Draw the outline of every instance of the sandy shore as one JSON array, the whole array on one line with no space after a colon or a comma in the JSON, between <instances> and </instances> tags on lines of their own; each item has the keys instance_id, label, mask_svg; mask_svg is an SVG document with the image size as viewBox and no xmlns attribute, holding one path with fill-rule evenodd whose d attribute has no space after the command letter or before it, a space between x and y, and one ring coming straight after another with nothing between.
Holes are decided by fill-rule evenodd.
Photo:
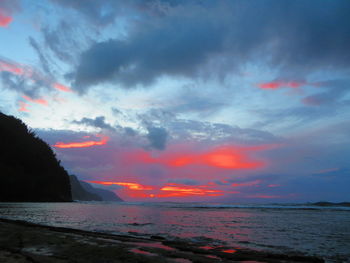
<instances>
[{"instance_id":1,"label":"sandy shore","mask_svg":"<svg viewBox=\"0 0 350 263\"><path fill-rule=\"evenodd\" d=\"M264 262L324 262L321 259L299 255L290 255L274 254L244 249L240 249L229 247L209 247L204 244L193 244L182 241L172 241L166 240L161 237L154 236L150 238L137 238L126 236L92 232L65 228L45 226L19 221L0 219L0 263L25 262L48 262L75 262L79 263L100 262L150 262L154 263L161 262L185 263L190 262Z\"/></svg>"}]
</instances>

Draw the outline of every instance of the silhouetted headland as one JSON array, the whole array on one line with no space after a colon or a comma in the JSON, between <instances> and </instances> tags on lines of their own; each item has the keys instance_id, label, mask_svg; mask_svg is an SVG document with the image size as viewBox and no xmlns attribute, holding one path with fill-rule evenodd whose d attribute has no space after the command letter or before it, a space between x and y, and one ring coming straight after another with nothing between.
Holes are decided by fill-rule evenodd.
<instances>
[{"instance_id":1,"label":"silhouetted headland","mask_svg":"<svg viewBox=\"0 0 350 263\"><path fill-rule=\"evenodd\" d=\"M124 201L114 193L104 189L95 188L83 181L79 181L75 175L69 176L66 170L61 165L49 145L41 139L20 120L12 116L8 116L0 112L0 138L1 142L0 153L0 176L1 180L0 191L0 202L65 202L74 200L79 201Z\"/></svg>"},{"instance_id":2,"label":"silhouetted headland","mask_svg":"<svg viewBox=\"0 0 350 263\"><path fill-rule=\"evenodd\" d=\"M63 202L72 201L71 191L68 174L65 169L61 166L54 153L48 144L41 139L20 120L12 116L8 116L0 112L0 138L1 142L0 153L0 176L1 180L0 189L0 201L5 202Z\"/></svg>"},{"instance_id":3,"label":"silhouetted headland","mask_svg":"<svg viewBox=\"0 0 350 263\"><path fill-rule=\"evenodd\" d=\"M324 207L331 206L336 207L341 206L346 207L350 207L350 202L340 202L336 203L332 202L320 201L321 202L312 203L310 204L316 206L320 206Z\"/></svg>"}]
</instances>

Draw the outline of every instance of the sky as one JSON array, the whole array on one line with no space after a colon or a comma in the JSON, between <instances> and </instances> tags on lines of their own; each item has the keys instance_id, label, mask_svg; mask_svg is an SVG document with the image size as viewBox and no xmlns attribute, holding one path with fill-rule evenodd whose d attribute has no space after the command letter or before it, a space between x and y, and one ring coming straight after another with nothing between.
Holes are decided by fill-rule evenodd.
<instances>
[{"instance_id":1,"label":"sky","mask_svg":"<svg viewBox=\"0 0 350 263\"><path fill-rule=\"evenodd\" d=\"M128 1L92 0L0 0L0 112L21 118L39 136L50 144L68 172L96 187L112 190L126 201L144 201L264 203L281 202L350 201L350 18L350 1L346 0L217 0L132 0Z\"/></svg>"}]
</instances>

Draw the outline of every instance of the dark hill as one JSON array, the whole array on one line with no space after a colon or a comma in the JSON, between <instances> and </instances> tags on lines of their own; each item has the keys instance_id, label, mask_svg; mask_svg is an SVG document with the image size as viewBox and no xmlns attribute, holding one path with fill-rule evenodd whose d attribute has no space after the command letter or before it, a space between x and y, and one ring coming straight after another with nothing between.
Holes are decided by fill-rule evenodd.
<instances>
[{"instance_id":1,"label":"dark hill","mask_svg":"<svg viewBox=\"0 0 350 263\"><path fill-rule=\"evenodd\" d=\"M321 202L311 203L311 205L318 206L325 206L323 207L330 206L337 207L341 206L346 207L350 207L350 202L342 202L336 203L332 202L320 201Z\"/></svg>"},{"instance_id":2,"label":"dark hill","mask_svg":"<svg viewBox=\"0 0 350 263\"><path fill-rule=\"evenodd\" d=\"M72 175L70 177L72 192L72 194L73 200L86 201L123 201L120 197L115 194L114 192L98 188L96 188L92 186L88 183L78 180L76 176Z\"/></svg>"},{"instance_id":3,"label":"dark hill","mask_svg":"<svg viewBox=\"0 0 350 263\"><path fill-rule=\"evenodd\" d=\"M73 200L78 201L102 201L102 198L95 194L87 191L82 187L81 183L77 178L76 176L72 175L70 175L70 180L72 195Z\"/></svg>"},{"instance_id":4,"label":"dark hill","mask_svg":"<svg viewBox=\"0 0 350 263\"><path fill-rule=\"evenodd\" d=\"M56 158L54 153L48 144L39 138L20 120L14 117L0 113L0 201L37 202L53 202L72 201L71 192L68 174Z\"/></svg>"},{"instance_id":5,"label":"dark hill","mask_svg":"<svg viewBox=\"0 0 350 263\"><path fill-rule=\"evenodd\" d=\"M91 186L90 184L82 181L80 181L80 183L85 190L89 192L93 193L99 196L102 200L103 201L113 201L118 202L123 201L120 197L113 192L108 190L103 189Z\"/></svg>"}]
</instances>

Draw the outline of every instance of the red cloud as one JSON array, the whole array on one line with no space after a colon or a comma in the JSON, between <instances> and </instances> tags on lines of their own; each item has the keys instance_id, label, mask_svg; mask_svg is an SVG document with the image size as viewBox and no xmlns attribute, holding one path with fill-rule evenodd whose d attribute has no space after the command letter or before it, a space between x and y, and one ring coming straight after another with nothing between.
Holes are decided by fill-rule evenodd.
<instances>
[{"instance_id":1,"label":"red cloud","mask_svg":"<svg viewBox=\"0 0 350 263\"><path fill-rule=\"evenodd\" d=\"M30 79L35 82L39 79L48 85L60 91L67 92L72 92L71 88L57 82L52 82L52 79L48 78L44 76L40 73L31 68L31 67L12 62L0 61L0 72L3 71L11 73L18 76L23 76L28 79Z\"/></svg>"},{"instance_id":2,"label":"red cloud","mask_svg":"<svg viewBox=\"0 0 350 263\"><path fill-rule=\"evenodd\" d=\"M7 27L12 21L13 20L11 16L8 15L4 9L0 8L0 26L3 27Z\"/></svg>"},{"instance_id":3,"label":"red cloud","mask_svg":"<svg viewBox=\"0 0 350 263\"><path fill-rule=\"evenodd\" d=\"M220 196L226 193L239 193L235 191L226 191L214 189L209 189L207 185L193 186L178 184L171 183L161 187L143 185L139 183L123 182L96 181L95 181L87 181L85 182L104 185L116 185L125 186L126 188L117 193L123 193L129 197L144 198L159 198L178 197L201 196Z\"/></svg>"},{"instance_id":4,"label":"red cloud","mask_svg":"<svg viewBox=\"0 0 350 263\"><path fill-rule=\"evenodd\" d=\"M71 88L68 87L59 83L54 83L53 86L55 89L66 92L71 92Z\"/></svg>"},{"instance_id":5,"label":"red cloud","mask_svg":"<svg viewBox=\"0 0 350 263\"><path fill-rule=\"evenodd\" d=\"M27 109L28 105L28 104L22 101L19 101L19 106L20 106L18 110L22 112L29 112L28 107Z\"/></svg>"},{"instance_id":6,"label":"red cloud","mask_svg":"<svg viewBox=\"0 0 350 263\"><path fill-rule=\"evenodd\" d=\"M273 82L261 83L257 85L262 89L278 89L283 87L294 88L300 88L298 87L308 84L304 82L288 81L275 81Z\"/></svg>"},{"instance_id":7,"label":"red cloud","mask_svg":"<svg viewBox=\"0 0 350 263\"><path fill-rule=\"evenodd\" d=\"M261 182L261 180L255 180L255 181L240 183L233 183L232 186L235 187L239 187L254 186L258 186Z\"/></svg>"},{"instance_id":8,"label":"red cloud","mask_svg":"<svg viewBox=\"0 0 350 263\"><path fill-rule=\"evenodd\" d=\"M24 73L24 69L20 67L13 64L2 61L0 61L0 71L4 71L9 72L16 75L23 75Z\"/></svg>"},{"instance_id":9,"label":"red cloud","mask_svg":"<svg viewBox=\"0 0 350 263\"><path fill-rule=\"evenodd\" d=\"M59 148L83 148L95 146L101 145L105 145L107 142L109 138L107 136L103 136L100 141L93 141L77 142L72 142L68 143L58 142L54 145L52 146Z\"/></svg>"},{"instance_id":10,"label":"red cloud","mask_svg":"<svg viewBox=\"0 0 350 263\"><path fill-rule=\"evenodd\" d=\"M22 97L28 101L39 104L46 106L48 106L48 102L44 99L40 98L42 99L38 98L40 99L34 99L28 96L24 95Z\"/></svg>"},{"instance_id":11,"label":"red cloud","mask_svg":"<svg viewBox=\"0 0 350 263\"><path fill-rule=\"evenodd\" d=\"M118 190L118 195L134 198L150 198L154 197L154 194L150 194L150 190L151 191L155 189L153 186L148 186L133 182L121 182L101 181L87 181L85 182L91 183L104 185L108 186L113 185L117 185L124 186L125 188Z\"/></svg>"},{"instance_id":12,"label":"red cloud","mask_svg":"<svg viewBox=\"0 0 350 263\"><path fill-rule=\"evenodd\" d=\"M96 184L107 185L117 185L124 186L131 190L143 190L141 191L148 190L153 190L153 187L149 186L145 186L137 183L123 182L117 182L99 181L87 181L85 182Z\"/></svg>"},{"instance_id":13,"label":"red cloud","mask_svg":"<svg viewBox=\"0 0 350 263\"><path fill-rule=\"evenodd\" d=\"M174 167L182 167L192 165L209 166L224 169L256 169L264 166L265 162L258 160L254 160L250 155L257 151L266 150L277 146L275 145L263 145L261 146L246 147L234 146L223 146L204 152L196 152L186 149L168 153L164 153L156 157L152 156L149 152L141 151L130 153L125 158L125 162L155 163L161 164Z\"/></svg>"},{"instance_id":14,"label":"red cloud","mask_svg":"<svg viewBox=\"0 0 350 263\"><path fill-rule=\"evenodd\" d=\"M159 190L167 192L166 194L159 194L155 197L160 197L181 196L191 196L195 195L206 196L219 196L224 194L224 192L220 190L206 189L206 186L196 186L196 187L184 185L176 184L172 184L163 187Z\"/></svg>"},{"instance_id":15,"label":"red cloud","mask_svg":"<svg viewBox=\"0 0 350 263\"><path fill-rule=\"evenodd\" d=\"M198 144L176 145L169 145L165 151L147 151L140 149L130 148L124 150L112 148L112 144L105 148L103 155L109 156L114 163L113 167L109 170L101 170L98 175L91 173L86 174L92 179L87 182L108 186L115 190L117 194L126 200L141 200L152 198L157 201L166 200L204 200L208 201L213 198L233 194L245 195L237 191L238 186L251 186L258 185L260 181L256 180L251 180L247 182L236 185L222 179L223 177L227 178L233 174L234 170L239 171L242 176L247 173L250 174L252 169L263 167L268 163L254 155L259 152L270 149L279 145L238 146L234 145L221 146L210 149L199 150L202 148ZM195 179L194 182L202 182L201 184L193 183L186 184L186 180L180 179ZM223 180L224 184L216 184L212 182L214 178L217 180ZM94 141L96 139L86 138L82 140ZM159 175L153 176L153 171L159 172ZM114 186L120 186L117 190ZM168 183L171 178L172 183ZM261 184L261 188L265 185Z\"/></svg>"}]
</instances>

